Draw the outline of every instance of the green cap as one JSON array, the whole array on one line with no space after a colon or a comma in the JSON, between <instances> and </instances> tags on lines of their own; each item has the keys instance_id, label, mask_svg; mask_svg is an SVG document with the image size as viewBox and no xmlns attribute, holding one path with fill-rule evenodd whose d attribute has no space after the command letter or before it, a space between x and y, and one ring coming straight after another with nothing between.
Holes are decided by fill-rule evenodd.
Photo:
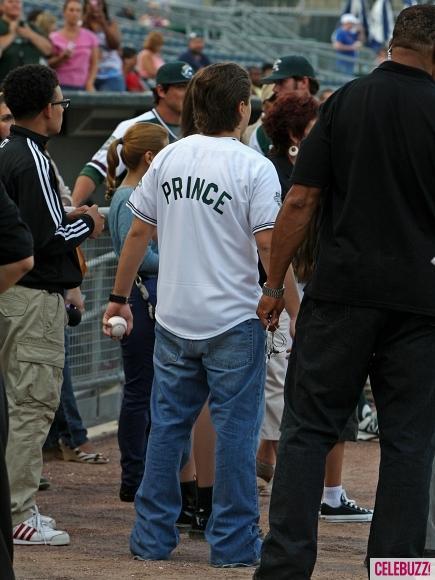
<instances>
[{"instance_id":1,"label":"green cap","mask_svg":"<svg viewBox=\"0 0 435 580\"><path fill-rule=\"evenodd\" d=\"M273 66L273 71L271 75L260 80L264 84L273 84L281 80L294 77L305 77L315 78L315 72L311 64L305 57L297 55L291 55L282 57L276 60Z\"/></svg>"},{"instance_id":2,"label":"green cap","mask_svg":"<svg viewBox=\"0 0 435 580\"><path fill-rule=\"evenodd\" d=\"M182 61L175 61L163 65L158 69L156 77L156 84L165 85L185 84L189 82L194 73L193 68L189 64Z\"/></svg>"}]
</instances>

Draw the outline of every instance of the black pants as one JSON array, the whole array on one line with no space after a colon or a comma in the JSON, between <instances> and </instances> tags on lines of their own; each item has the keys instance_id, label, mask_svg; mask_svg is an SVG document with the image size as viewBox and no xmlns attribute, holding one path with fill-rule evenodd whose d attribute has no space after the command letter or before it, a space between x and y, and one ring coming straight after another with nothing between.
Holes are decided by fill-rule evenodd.
<instances>
[{"instance_id":1,"label":"black pants","mask_svg":"<svg viewBox=\"0 0 435 580\"><path fill-rule=\"evenodd\" d=\"M12 531L11 510L8 477L5 460L5 454L8 434L7 403L5 395L4 384L0 375L0 578L3 580L13 580L15 578L12 567L13 548L12 541Z\"/></svg>"},{"instance_id":2,"label":"black pants","mask_svg":"<svg viewBox=\"0 0 435 580\"><path fill-rule=\"evenodd\" d=\"M153 359L155 336L154 332L155 322L150 318L147 305L136 286L133 286L130 298L130 303L135 321L132 333L121 341L125 382L119 420L118 441L121 454L122 484L136 491L142 480L149 432L151 427L150 400L154 374ZM150 301L155 307L156 301L157 278L142 279L150 295Z\"/></svg>"},{"instance_id":3,"label":"black pants","mask_svg":"<svg viewBox=\"0 0 435 580\"><path fill-rule=\"evenodd\" d=\"M323 488L325 459L357 403L368 373L377 408L380 432L381 461L375 507L368 545L368 557L422 557L424 548L429 498L429 485L435 448L435 318L408 313L357 307L315 300L305 297L302 303L285 386L285 407L270 509L270 532L264 542L261 563L254 577L259 580L308 580L313 572L317 551L318 512Z\"/></svg>"}]
</instances>

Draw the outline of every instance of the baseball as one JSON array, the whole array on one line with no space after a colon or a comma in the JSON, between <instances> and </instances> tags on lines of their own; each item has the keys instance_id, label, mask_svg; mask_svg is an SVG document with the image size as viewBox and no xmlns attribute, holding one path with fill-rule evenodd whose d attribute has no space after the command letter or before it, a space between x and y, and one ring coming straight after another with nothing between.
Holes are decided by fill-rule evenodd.
<instances>
[{"instance_id":1,"label":"baseball","mask_svg":"<svg viewBox=\"0 0 435 580\"><path fill-rule=\"evenodd\" d=\"M111 336L117 338L122 338L127 328L127 323L125 319L119 316L114 316L109 319L107 323L111 325Z\"/></svg>"}]
</instances>

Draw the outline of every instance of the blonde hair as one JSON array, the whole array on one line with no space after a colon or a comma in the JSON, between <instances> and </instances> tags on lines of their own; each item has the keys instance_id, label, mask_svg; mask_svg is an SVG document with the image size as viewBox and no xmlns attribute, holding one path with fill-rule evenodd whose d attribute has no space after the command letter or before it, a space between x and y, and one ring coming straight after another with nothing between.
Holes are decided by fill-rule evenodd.
<instances>
[{"instance_id":1,"label":"blonde hair","mask_svg":"<svg viewBox=\"0 0 435 580\"><path fill-rule=\"evenodd\" d=\"M43 34L43 35L48 37L51 32L56 28L57 20L56 16L51 13L47 11L42 11L37 17L35 23L37 27Z\"/></svg>"},{"instance_id":2,"label":"blonde hair","mask_svg":"<svg viewBox=\"0 0 435 580\"><path fill-rule=\"evenodd\" d=\"M148 150L156 154L168 144L168 133L166 129L159 125L139 122L135 124L127 130L123 138L115 139L111 144L108 150L107 157L108 168L106 180L107 187L105 197L110 201L117 187L116 169L119 164L118 146L122 145L120 153L120 158L128 170L133 170L137 168L140 163L143 156Z\"/></svg>"},{"instance_id":3,"label":"blonde hair","mask_svg":"<svg viewBox=\"0 0 435 580\"><path fill-rule=\"evenodd\" d=\"M157 31L151 31L147 36L144 41L143 48L151 51L152 52L156 52L162 47L164 43L164 39L163 34Z\"/></svg>"}]
</instances>

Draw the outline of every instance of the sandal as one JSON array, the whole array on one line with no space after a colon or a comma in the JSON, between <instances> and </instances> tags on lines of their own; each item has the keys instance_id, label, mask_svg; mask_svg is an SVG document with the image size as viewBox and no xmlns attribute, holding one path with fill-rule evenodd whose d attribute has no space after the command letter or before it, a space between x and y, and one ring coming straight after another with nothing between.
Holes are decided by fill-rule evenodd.
<instances>
[{"instance_id":1,"label":"sandal","mask_svg":"<svg viewBox=\"0 0 435 580\"><path fill-rule=\"evenodd\" d=\"M106 464L110 461L103 454L96 452L90 453L82 451L80 447L77 447L73 449L70 448L61 442L59 442L60 447L64 461L70 461L83 463L90 464Z\"/></svg>"}]
</instances>

